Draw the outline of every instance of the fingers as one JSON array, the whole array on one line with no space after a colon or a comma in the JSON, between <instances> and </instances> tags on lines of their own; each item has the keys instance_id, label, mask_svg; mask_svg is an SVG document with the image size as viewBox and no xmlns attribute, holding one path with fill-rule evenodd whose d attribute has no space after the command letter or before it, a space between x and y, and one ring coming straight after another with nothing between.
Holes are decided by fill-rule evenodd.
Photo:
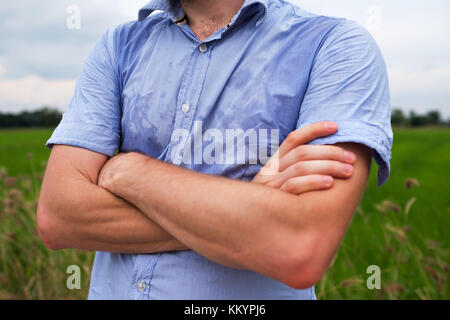
<instances>
[{"instance_id":1,"label":"fingers","mask_svg":"<svg viewBox=\"0 0 450 320\"><path fill-rule=\"evenodd\" d=\"M327 136L336 133L337 129L337 123L329 121L324 121L311 124L297 130L291 132L282 144L279 149L279 157L281 158L296 147L301 145L306 144L315 139L321 137Z\"/></svg>"},{"instance_id":2,"label":"fingers","mask_svg":"<svg viewBox=\"0 0 450 320\"><path fill-rule=\"evenodd\" d=\"M334 180L331 176L313 175L308 175L310 176L295 177L288 180L281 186L280 190L293 194L297 195L303 193L312 191L316 191L328 189L333 185Z\"/></svg>"},{"instance_id":3,"label":"fingers","mask_svg":"<svg viewBox=\"0 0 450 320\"><path fill-rule=\"evenodd\" d=\"M302 161L317 160L331 160L338 161L351 164L355 162L356 158L355 154L340 147L329 145L303 145L295 148L287 153L284 157L280 159L279 164L279 171L283 171L287 168L298 162Z\"/></svg>"},{"instance_id":4,"label":"fingers","mask_svg":"<svg viewBox=\"0 0 450 320\"><path fill-rule=\"evenodd\" d=\"M353 165L347 163L343 163L339 161L327 160L313 160L307 161L297 162L275 176L271 182L266 185L268 185L275 188L279 188L286 182L290 179L297 177L301 177L311 175L328 175L337 178L348 178L352 176L353 172Z\"/></svg>"}]
</instances>

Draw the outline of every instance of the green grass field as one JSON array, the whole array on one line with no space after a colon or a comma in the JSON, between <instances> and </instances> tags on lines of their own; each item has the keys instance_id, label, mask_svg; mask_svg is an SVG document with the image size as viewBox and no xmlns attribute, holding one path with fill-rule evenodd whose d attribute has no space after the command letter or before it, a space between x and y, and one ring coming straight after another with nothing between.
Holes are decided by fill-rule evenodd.
<instances>
[{"instance_id":1,"label":"green grass field","mask_svg":"<svg viewBox=\"0 0 450 320\"><path fill-rule=\"evenodd\" d=\"M450 217L450 198L449 194L450 178L450 130L439 129L395 130L391 177L383 187L376 187L376 166L373 162L369 185L334 262L325 276L316 287L316 293L319 299L449 299L448 282L449 244L450 238L447 233ZM0 169L0 299L23 298L27 299L46 298L67 299L86 298L93 254L69 250L53 252L45 248L38 238L35 227L35 211L38 192L49 151L44 145L52 130L33 129L29 130L0 130L0 166L7 170ZM73 263L82 267L82 290L69 291L66 287L66 268ZM365 272L370 265L378 265L381 271L381 289L368 290L366 281L370 274ZM407 179L410 188L406 188L405 183Z\"/></svg>"}]
</instances>

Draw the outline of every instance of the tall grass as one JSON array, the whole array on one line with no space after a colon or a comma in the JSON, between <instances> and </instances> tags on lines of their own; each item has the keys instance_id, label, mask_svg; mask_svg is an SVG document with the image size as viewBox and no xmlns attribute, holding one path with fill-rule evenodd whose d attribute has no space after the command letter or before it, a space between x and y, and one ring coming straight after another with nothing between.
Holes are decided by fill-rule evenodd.
<instances>
[{"instance_id":1,"label":"tall grass","mask_svg":"<svg viewBox=\"0 0 450 320\"><path fill-rule=\"evenodd\" d=\"M39 188L42 180L42 173L45 165L44 161L32 176L22 174L17 177L9 177L6 168L0 168L0 299L82 299L86 297L93 254L74 250L51 251L44 246L38 235L36 227L36 212ZM81 279L82 283L81 290L69 290L66 285L66 281L69 275L65 271L69 265L78 265L82 270Z\"/></svg>"},{"instance_id":2,"label":"tall grass","mask_svg":"<svg viewBox=\"0 0 450 320\"><path fill-rule=\"evenodd\" d=\"M395 129L391 163L392 169L388 182L381 188L376 187L376 165L372 166L368 187L332 266L316 288L317 297L325 299L449 299L448 282L448 273L450 238L448 231L450 223L450 171L448 167L450 160L450 129L425 128L423 129ZM368 290L366 284L369 275L365 271L369 265L378 265L381 270L382 290Z\"/></svg>"},{"instance_id":3,"label":"tall grass","mask_svg":"<svg viewBox=\"0 0 450 320\"><path fill-rule=\"evenodd\" d=\"M351 227L336 257L325 276L316 287L316 293L319 299L421 299L425 300L434 299L449 299L448 267L449 251L440 241L420 236L420 225L412 226L409 219L410 215L419 213L413 208L417 200L413 195L406 203L399 204L387 199L375 204L373 212L364 212L359 206L352 224L358 224L358 233L351 232ZM377 265L381 270L381 290L369 289L367 283L371 274L366 272L369 265ZM404 188L411 189L419 186L419 180L410 178L405 180Z\"/></svg>"}]
</instances>

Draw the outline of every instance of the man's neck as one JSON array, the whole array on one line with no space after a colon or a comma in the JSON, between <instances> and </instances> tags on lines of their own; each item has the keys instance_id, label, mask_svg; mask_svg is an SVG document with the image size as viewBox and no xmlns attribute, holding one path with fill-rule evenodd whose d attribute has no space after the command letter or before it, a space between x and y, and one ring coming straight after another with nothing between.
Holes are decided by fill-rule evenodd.
<instances>
[{"instance_id":1,"label":"man's neck","mask_svg":"<svg viewBox=\"0 0 450 320\"><path fill-rule=\"evenodd\" d=\"M229 22L242 6L245 0L228 0L224 1L220 0L180 0L183 9L188 19L188 23L190 27L200 41L204 41L208 37L228 24Z\"/></svg>"}]
</instances>

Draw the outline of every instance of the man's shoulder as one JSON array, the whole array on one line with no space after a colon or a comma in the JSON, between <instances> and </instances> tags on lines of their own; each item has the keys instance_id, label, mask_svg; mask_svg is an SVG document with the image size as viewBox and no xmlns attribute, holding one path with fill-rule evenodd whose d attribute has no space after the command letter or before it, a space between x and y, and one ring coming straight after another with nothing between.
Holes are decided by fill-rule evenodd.
<instances>
[{"instance_id":1,"label":"man's shoulder","mask_svg":"<svg viewBox=\"0 0 450 320\"><path fill-rule=\"evenodd\" d=\"M114 41L123 45L124 44L132 40L135 40L141 37L146 36L148 37L149 33L153 32L162 24L167 20L167 14L164 12L157 12L142 20L135 20L122 23L118 25L107 30L106 32Z\"/></svg>"},{"instance_id":2,"label":"man's shoulder","mask_svg":"<svg viewBox=\"0 0 450 320\"><path fill-rule=\"evenodd\" d=\"M364 33L364 28L357 23L351 20L345 18L318 14L308 11L289 1L283 0L273 0L268 16L267 23L271 26L278 26L281 32L288 30L293 33L298 33L304 40L311 39L316 39L319 43L330 37L337 37L341 34L351 31L357 33ZM315 43L317 41L311 41Z\"/></svg>"},{"instance_id":3,"label":"man's shoulder","mask_svg":"<svg viewBox=\"0 0 450 320\"><path fill-rule=\"evenodd\" d=\"M280 31L289 30L303 39L299 44L303 42L309 43L310 45L315 44L318 50L328 48L337 45L353 46L360 47L359 46L377 48L375 41L366 28L357 22L344 18L332 16L316 14L306 10L289 1L283 0L273 0L274 6L271 17L269 22L273 25L278 24Z\"/></svg>"},{"instance_id":4,"label":"man's shoulder","mask_svg":"<svg viewBox=\"0 0 450 320\"><path fill-rule=\"evenodd\" d=\"M308 24L323 28L332 28L341 24L344 24L350 20L343 18L337 17L318 14L312 12L304 9L296 4L286 0L273 0L272 10L274 19L283 19L287 23L303 24L307 23Z\"/></svg>"}]
</instances>

